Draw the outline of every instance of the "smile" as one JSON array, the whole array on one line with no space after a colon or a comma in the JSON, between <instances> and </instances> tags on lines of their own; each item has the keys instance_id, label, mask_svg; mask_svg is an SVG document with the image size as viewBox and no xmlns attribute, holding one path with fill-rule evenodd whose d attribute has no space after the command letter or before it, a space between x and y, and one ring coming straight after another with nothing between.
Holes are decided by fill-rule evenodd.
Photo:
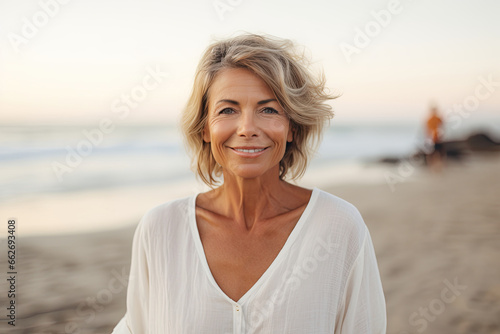
<instances>
[{"instance_id":1,"label":"smile","mask_svg":"<svg viewBox=\"0 0 500 334\"><path fill-rule=\"evenodd\" d=\"M232 149L234 153L241 157L246 158L256 158L262 155L269 147L230 147L230 149Z\"/></svg>"},{"instance_id":2,"label":"smile","mask_svg":"<svg viewBox=\"0 0 500 334\"><path fill-rule=\"evenodd\" d=\"M239 152L252 153L256 153L261 152L265 150L265 148L259 149L241 149L235 148L233 149Z\"/></svg>"}]
</instances>

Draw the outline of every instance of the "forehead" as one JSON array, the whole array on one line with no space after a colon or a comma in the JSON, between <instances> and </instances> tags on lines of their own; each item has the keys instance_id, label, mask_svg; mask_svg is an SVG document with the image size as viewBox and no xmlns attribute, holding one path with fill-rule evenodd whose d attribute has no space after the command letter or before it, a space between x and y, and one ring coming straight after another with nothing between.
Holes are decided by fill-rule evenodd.
<instances>
[{"instance_id":1,"label":"forehead","mask_svg":"<svg viewBox=\"0 0 500 334\"><path fill-rule=\"evenodd\" d=\"M274 93L266 83L266 82L249 70L241 68L237 68L235 69L224 69L217 75L209 90L208 99L211 103L215 103L217 99L233 99L238 98L242 99L255 97L256 98L274 98Z\"/></svg>"}]
</instances>

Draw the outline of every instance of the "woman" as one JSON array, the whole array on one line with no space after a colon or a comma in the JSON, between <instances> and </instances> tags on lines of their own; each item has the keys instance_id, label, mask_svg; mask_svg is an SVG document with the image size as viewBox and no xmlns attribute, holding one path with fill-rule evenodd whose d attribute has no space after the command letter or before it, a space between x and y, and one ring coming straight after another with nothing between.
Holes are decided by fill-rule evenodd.
<instances>
[{"instance_id":1,"label":"woman","mask_svg":"<svg viewBox=\"0 0 500 334\"><path fill-rule=\"evenodd\" d=\"M298 56L290 42L257 35L244 35L215 43L208 48L197 69L193 91L183 115L182 125L197 173L203 181L213 188L208 192L166 203L148 212L139 224L134 237L131 271L127 299L127 312L113 333L301 333L385 333L385 303L374 251L367 228L355 207L339 198L318 189L306 189L287 182L286 178L297 178L303 174L314 145L318 142L323 126L332 116L331 107L325 102L333 97L325 93L324 77L317 79L310 73L304 60Z\"/></svg>"}]
</instances>

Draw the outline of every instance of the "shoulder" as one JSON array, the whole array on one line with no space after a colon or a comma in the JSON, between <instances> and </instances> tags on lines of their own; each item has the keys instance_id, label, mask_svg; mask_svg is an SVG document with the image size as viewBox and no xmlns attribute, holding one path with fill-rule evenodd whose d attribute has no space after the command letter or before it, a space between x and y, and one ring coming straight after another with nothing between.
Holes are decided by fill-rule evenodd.
<instances>
[{"instance_id":1,"label":"shoulder","mask_svg":"<svg viewBox=\"0 0 500 334\"><path fill-rule=\"evenodd\" d=\"M339 197L325 191L318 189L316 189L317 196L315 204L315 211L320 212L325 219L331 223L353 231L354 232L359 233L363 235L365 232L366 226L361 214L355 206L349 202Z\"/></svg>"},{"instance_id":2,"label":"shoulder","mask_svg":"<svg viewBox=\"0 0 500 334\"><path fill-rule=\"evenodd\" d=\"M143 233L150 235L154 235L179 223L186 222L189 218L191 205L195 198L194 194L193 196L186 197L169 201L152 208L145 213L138 225L137 229L143 231Z\"/></svg>"},{"instance_id":3,"label":"shoulder","mask_svg":"<svg viewBox=\"0 0 500 334\"><path fill-rule=\"evenodd\" d=\"M368 230L360 212L353 204L339 197L325 191L319 189L315 189L315 202L312 210L316 221L317 227L326 235L330 236L336 240L339 247L347 251L352 255L358 253L361 249L368 232Z\"/></svg>"}]
</instances>

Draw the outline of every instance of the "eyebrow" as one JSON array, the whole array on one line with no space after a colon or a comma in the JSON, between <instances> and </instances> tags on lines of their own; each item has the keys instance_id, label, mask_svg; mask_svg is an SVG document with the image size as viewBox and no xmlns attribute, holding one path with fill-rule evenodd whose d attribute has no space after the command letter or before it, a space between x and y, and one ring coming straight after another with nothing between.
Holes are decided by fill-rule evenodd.
<instances>
[{"instance_id":1,"label":"eyebrow","mask_svg":"<svg viewBox=\"0 0 500 334\"><path fill-rule=\"evenodd\" d=\"M228 103L236 105L240 105L238 104L240 103L234 100L226 99L221 99L223 100L219 100L216 104L223 103ZM262 101L258 101L257 104L260 105L275 101L277 102L277 100L273 98L269 99L263 100Z\"/></svg>"}]
</instances>

